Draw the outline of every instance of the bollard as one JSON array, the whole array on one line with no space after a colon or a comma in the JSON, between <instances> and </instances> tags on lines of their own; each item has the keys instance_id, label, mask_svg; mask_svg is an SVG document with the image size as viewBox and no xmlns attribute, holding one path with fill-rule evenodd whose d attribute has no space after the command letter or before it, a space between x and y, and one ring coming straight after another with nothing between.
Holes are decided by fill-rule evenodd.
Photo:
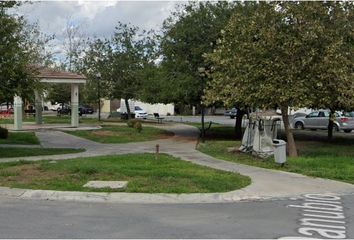
<instances>
[{"instance_id":1,"label":"bollard","mask_svg":"<svg viewBox=\"0 0 354 240\"><path fill-rule=\"evenodd\" d=\"M159 158L159 144L156 144L155 158L155 160L158 160Z\"/></svg>"}]
</instances>

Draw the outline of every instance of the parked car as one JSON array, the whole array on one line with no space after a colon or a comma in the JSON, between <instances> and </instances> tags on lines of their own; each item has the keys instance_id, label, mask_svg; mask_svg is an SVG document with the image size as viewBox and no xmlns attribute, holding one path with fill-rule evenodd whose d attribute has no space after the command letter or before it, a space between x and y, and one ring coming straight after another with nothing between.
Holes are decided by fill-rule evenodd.
<instances>
[{"instance_id":1,"label":"parked car","mask_svg":"<svg viewBox=\"0 0 354 240\"><path fill-rule=\"evenodd\" d=\"M79 108L79 112L81 115L84 114L93 114L94 112L93 108L87 105L80 105Z\"/></svg>"},{"instance_id":2,"label":"parked car","mask_svg":"<svg viewBox=\"0 0 354 240\"><path fill-rule=\"evenodd\" d=\"M132 112L131 113L132 118L146 119L148 115L143 109L138 106L134 106L134 111ZM127 109L125 107L123 111L122 113L121 108L118 108L117 111L118 112L122 115L120 116L124 119L127 119L127 113L128 112L124 111L125 110Z\"/></svg>"},{"instance_id":3,"label":"parked car","mask_svg":"<svg viewBox=\"0 0 354 240\"><path fill-rule=\"evenodd\" d=\"M228 116L232 119L234 119L235 118L237 113L237 109L235 108L231 108L233 109L227 110L225 111L224 116Z\"/></svg>"},{"instance_id":4,"label":"parked car","mask_svg":"<svg viewBox=\"0 0 354 240\"><path fill-rule=\"evenodd\" d=\"M148 114L143 109L138 106L135 106L134 108L135 118L137 118L146 119Z\"/></svg>"},{"instance_id":5,"label":"parked car","mask_svg":"<svg viewBox=\"0 0 354 240\"><path fill-rule=\"evenodd\" d=\"M66 104L64 104L60 106L57 110L57 114L60 115L70 115L71 113L71 109L70 105Z\"/></svg>"},{"instance_id":6,"label":"parked car","mask_svg":"<svg viewBox=\"0 0 354 240\"><path fill-rule=\"evenodd\" d=\"M321 111L316 111L312 112L304 117L297 117L293 120L293 124L294 128L299 129L314 129L312 130L321 129L327 129L328 127L329 118L330 112L326 110L319 110ZM336 117L336 118L334 122L334 128L337 132L338 131L342 130L347 133L351 132L354 128L354 117L349 117L338 112L335 113Z\"/></svg>"},{"instance_id":7,"label":"parked car","mask_svg":"<svg viewBox=\"0 0 354 240\"><path fill-rule=\"evenodd\" d=\"M354 118L354 111L350 112L344 112L343 115L350 118Z\"/></svg>"},{"instance_id":8,"label":"parked car","mask_svg":"<svg viewBox=\"0 0 354 240\"><path fill-rule=\"evenodd\" d=\"M61 109L61 107L63 103L60 103L56 102L55 104L51 105L50 110L55 111L57 111L60 107Z\"/></svg>"},{"instance_id":9,"label":"parked car","mask_svg":"<svg viewBox=\"0 0 354 240\"><path fill-rule=\"evenodd\" d=\"M6 112L13 113L14 109L13 111L13 107L12 103L11 103L3 102L5 103L1 103L0 106L0 113L4 113Z\"/></svg>"}]
</instances>

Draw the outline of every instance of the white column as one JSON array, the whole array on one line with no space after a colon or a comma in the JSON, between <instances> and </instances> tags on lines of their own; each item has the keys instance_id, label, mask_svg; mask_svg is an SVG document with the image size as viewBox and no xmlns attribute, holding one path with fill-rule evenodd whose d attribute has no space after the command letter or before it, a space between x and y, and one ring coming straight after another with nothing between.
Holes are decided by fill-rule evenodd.
<instances>
[{"instance_id":1,"label":"white column","mask_svg":"<svg viewBox=\"0 0 354 240\"><path fill-rule=\"evenodd\" d=\"M22 130L22 109L23 103L21 97L17 96L15 96L14 99L14 130Z\"/></svg>"},{"instance_id":2,"label":"white column","mask_svg":"<svg viewBox=\"0 0 354 240\"><path fill-rule=\"evenodd\" d=\"M39 93L38 90L36 90L34 91L35 95L35 111L36 109L35 116L35 120L36 124L42 124L42 110L43 112L42 103L42 97Z\"/></svg>"},{"instance_id":3,"label":"white column","mask_svg":"<svg viewBox=\"0 0 354 240\"><path fill-rule=\"evenodd\" d=\"M77 84L71 84L71 126L74 127L78 127L79 125L79 113L78 109L79 105L79 85Z\"/></svg>"}]
</instances>

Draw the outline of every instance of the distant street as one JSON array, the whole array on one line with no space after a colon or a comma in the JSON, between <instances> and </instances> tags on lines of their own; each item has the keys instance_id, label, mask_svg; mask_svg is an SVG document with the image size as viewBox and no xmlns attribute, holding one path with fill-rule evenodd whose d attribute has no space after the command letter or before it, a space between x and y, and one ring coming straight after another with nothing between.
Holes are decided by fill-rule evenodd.
<instances>
[{"instance_id":1,"label":"distant street","mask_svg":"<svg viewBox=\"0 0 354 240\"><path fill-rule=\"evenodd\" d=\"M224 204L156 204L149 205L139 204L113 204L41 201L5 199L0 200L0 238L7 238L278 238L292 236L305 237L298 233L299 221L303 210L299 208L288 207L288 205L295 205L304 203L304 199L292 200L279 200L255 202L244 202ZM354 195L342 196L342 204L344 208L346 238L354 238Z\"/></svg>"}]
</instances>

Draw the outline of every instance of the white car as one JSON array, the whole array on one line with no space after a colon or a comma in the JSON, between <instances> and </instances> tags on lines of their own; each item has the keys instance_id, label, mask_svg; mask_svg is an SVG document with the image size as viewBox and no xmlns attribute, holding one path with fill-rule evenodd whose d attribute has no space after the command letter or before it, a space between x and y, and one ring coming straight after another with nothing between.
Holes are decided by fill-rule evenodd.
<instances>
[{"instance_id":1,"label":"white car","mask_svg":"<svg viewBox=\"0 0 354 240\"><path fill-rule=\"evenodd\" d=\"M56 111L62 107L62 103L58 103L56 102L55 104L51 105L50 110L55 111Z\"/></svg>"},{"instance_id":2,"label":"white car","mask_svg":"<svg viewBox=\"0 0 354 240\"><path fill-rule=\"evenodd\" d=\"M138 106L135 106L134 109L135 118L142 119L146 119L148 115L143 109ZM118 107L117 112L119 112L123 114L126 114L126 112L122 112L124 113L121 112L121 108L119 108Z\"/></svg>"},{"instance_id":3,"label":"white car","mask_svg":"<svg viewBox=\"0 0 354 240\"><path fill-rule=\"evenodd\" d=\"M134 108L135 118L146 119L148 114L141 108L139 106L135 106Z\"/></svg>"}]
</instances>

